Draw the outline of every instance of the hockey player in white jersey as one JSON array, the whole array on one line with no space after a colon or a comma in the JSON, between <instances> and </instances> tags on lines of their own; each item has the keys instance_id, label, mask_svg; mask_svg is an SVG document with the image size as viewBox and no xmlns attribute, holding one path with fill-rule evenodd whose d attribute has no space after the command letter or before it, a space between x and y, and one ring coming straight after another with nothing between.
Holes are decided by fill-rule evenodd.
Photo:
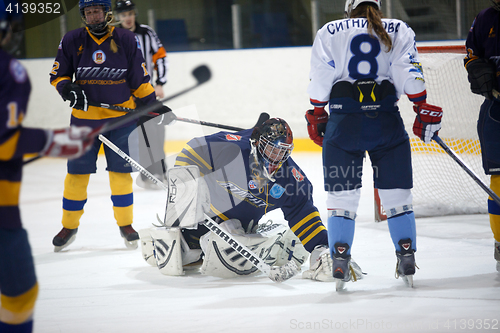
<instances>
[{"instance_id":1,"label":"hockey player in white jersey","mask_svg":"<svg viewBox=\"0 0 500 333\"><path fill-rule=\"evenodd\" d=\"M397 103L401 95L406 94L413 103L416 114L413 132L426 143L430 142L433 136L441 127L442 108L426 103L426 92L424 78L416 47L414 32L404 21L393 19L382 19L380 0L346 0L346 19L329 22L318 31L312 49L310 77L308 92L313 109L306 112L309 136L314 142L323 147L324 179L327 195L329 248L333 261L333 277L337 279L337 289L344 289L344 283L350 279L350 254L355 228L355 219L359 201L363 160L367 150L373 167L374 185L377 189L388 216L388 226L397 255L396 277L402 277L408 285L412 287L415 271L416 231L414 214L412 208L412 174L410 142L398 109ZM329 104L329 115L324 109Z\"/></svg>"}]
</instances>

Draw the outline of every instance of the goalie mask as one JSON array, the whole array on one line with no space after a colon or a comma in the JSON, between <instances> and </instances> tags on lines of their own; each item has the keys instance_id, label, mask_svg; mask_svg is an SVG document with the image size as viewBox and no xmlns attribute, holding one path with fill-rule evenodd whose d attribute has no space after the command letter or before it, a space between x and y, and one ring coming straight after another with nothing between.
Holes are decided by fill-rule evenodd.
<instances>
[{"instance_id":1,"label":"goalie mask","mask_svg":"<svg viewBox=\"0 0 500 333\"><path fill-rule=\"evenodd\" d=\"M108 24L112 21L113 17L111 9L111 0L79 0L79 4L80 14L82 19L86 26L92 34L99 36L103 35L107 33L107 29Z\"/></svg>"},{"instance_id":2,"label":"goalie mask","mask_svg":"<svg viewBox=\"0 0 500 333\"><path fill-rule=\"evenodd\" d=\"M370 3L376 5L378 10L381 10L381 0L346 0L345 7L345 17L350 17L352 11L357 8L360 4L366 4Z\"/></svg>"},{"instance_id":3,"label":"goalie mask","mask_svg":"<svg viewBox=\"0 0 500 333\"><path fill-rule=\"evenodd\" d=\"M274 176L277 171L290 155L293 149L293 134L288 124L283 119L277 118L271 118L265 122L260 126L254 128L251 138L250 168L252 173L252 178L256 183L260 190L268 181L275 181Z\"/></svg>"}]
</instances>

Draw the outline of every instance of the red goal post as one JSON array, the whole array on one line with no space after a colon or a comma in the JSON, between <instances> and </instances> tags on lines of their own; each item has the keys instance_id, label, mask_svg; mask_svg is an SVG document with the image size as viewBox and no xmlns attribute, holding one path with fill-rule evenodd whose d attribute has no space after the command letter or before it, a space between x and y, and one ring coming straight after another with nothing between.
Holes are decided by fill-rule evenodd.
<instances>
[{"instance_id":1,"label":"red goal post","mask_svg":"<svg viewBox=\"0 0 500 333\"><path fill-rule=\"evenodd\" d=\"M480 106L484 100L481 96L475 95L470 92L467 74L463 62L466 53L465 42L453 45L418 45L419 59L422 64L425 79L428 98L428 103L441 106L444 111L440 136L447 145L459 154L487 184L489 180L482 169L480 147L476 128L476 124ZM412 190L415 215L419 217L458 214L487 213L487 196L476 183L471 180L442 149L436 142L425 144L413 134L412 127L415 116L411 103L406 96L402 96L399 102L399 106L406 130L409 134L412 151L412 162L414 186ZM374 195L375 217L376 222L387 219L381 203L376 188Z\"/></svg>"}]
</instances>

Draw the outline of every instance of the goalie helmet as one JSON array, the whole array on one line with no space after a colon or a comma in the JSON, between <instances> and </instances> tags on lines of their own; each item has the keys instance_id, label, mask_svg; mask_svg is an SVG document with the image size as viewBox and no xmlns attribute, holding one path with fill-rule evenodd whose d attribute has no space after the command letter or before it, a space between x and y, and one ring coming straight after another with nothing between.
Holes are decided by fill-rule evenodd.
<instances>
[{"instance_id":1,"label":"goalie helmet","mask_svg":"<svg viewBox=\"0 0 500 333\"><path fill-rule=\"evenodd\" d=\"M116 13L117 14L129 11L135 10L135 4L130 0L120 0L116 2L115 8L114 10Z\"/></svg>"},{"instance_id":2,"label":"goalie helmet","mask_svg":"<svg viewBox=\"0 0 500 333\"><path fill-rule=\"evenodd\" d=\"M79 4L80 14L83 21L86 26L93 34L98 35L102 35L106 33L106 29L109 23L112 21L113 17L111 9L111 0L79 0ZM85 12L85 8L92 7L95 6L99 6L103 8L104 17L101 22L89 22L86 17Z\"/></svg>"},{"instance_id":3,"label":"goalie helmet","mask_svg":"<svg viewBox=\"0 0 500 333\"><path fill-rule=\"evenodd\" d=\"M23 21L23 16L21 12L18 13L14 10L15 6L19 6L17 0L8 0L4 1L0 1L0 48L1 48L10 54L14 55L21 45L23 38L23 30L24 26Z\"/></svg>"},{"instance_id":4,"label":"goalie helmet","mask_svg":"<svg viewBox=\"0 0 500 333\"><path fill-rule=\"evenodd\" d=\"M289 157L293 149L293 134L288 124L283 119L277 118L271 118L263 123L262 125L254 128L251 138L251 161L253 159L253 163L251 163L252 175L260 189L269 180L274 181L274 176L276 172Z\"/></svg>"},{"instance_id":5,"label":"goalie helmet","mask_svg":"<svg viewBox=\"0 0 500 333\"><path fill-rule=\"evenodd\" d=\"M346 0L345 7L345 17L350 17L352 11L357 8L360 4L368 3L375 4L380 11L381 7L381 0Z\"/></svg>"}]
</instances>

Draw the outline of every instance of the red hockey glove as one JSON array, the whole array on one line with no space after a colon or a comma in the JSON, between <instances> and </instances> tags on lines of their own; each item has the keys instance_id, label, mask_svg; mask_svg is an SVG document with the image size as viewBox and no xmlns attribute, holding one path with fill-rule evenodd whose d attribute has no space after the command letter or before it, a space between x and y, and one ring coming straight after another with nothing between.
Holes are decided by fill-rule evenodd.
<instances>
[{"instance_id":1,"label":"red hockey glove","mask_svg":"<svg viewBox=\"0 0 500 333\"><path fill-rule=\"evenodd\" d=\"M321 147L322 147L323 143L323 137L326 130L326 124L328 121L328 115L324 108L316 108L313 110L308 110L305 115L307 123L307 128L310 139L315 143Z\"/></svg>"},{"instance_id":2,"label":"red hockey glove","mask_svg":"<svg viewBox=\"0 0 500 333\"><path fill-rule=\"evenodd\" d=\"M413 130L414 134L420 138L425 143L431 143L434 134L438 134L438 132L441 128L441 121L443 113L442 108L437 106L432 105L425 103L420 104L416 104L413 106L414 110L417 114L416 118L413 125Z\"/></svg>"},{"instance_id":3,"label":"red hockey glove","mask_svg":"<svg viewBox=\"0 0 500 333\"><path fill-rule=\"evenodd\" d=\"M89 127L80 127L73 126L62 129L54 130L47 130L47 136L48 134L47 142L44 148L40 154L48 156L68 158L71 159L80 157L90 149L94 141L94 137L89 135L93 130Z\"/></svg>"},{"instance_id":4,"label":"red hockey glove","mask_svg":"<svg viewBox=\"0 0 500 333\"><path fill-rule=\"evenodd\" d=\"M61 95L65 101L68 100L70 101L70 107L81 110L86 111L88 110L89 103L85 93L79 85L74 83L68 83L63 87Z\"/></svg>"}]
</instances>

